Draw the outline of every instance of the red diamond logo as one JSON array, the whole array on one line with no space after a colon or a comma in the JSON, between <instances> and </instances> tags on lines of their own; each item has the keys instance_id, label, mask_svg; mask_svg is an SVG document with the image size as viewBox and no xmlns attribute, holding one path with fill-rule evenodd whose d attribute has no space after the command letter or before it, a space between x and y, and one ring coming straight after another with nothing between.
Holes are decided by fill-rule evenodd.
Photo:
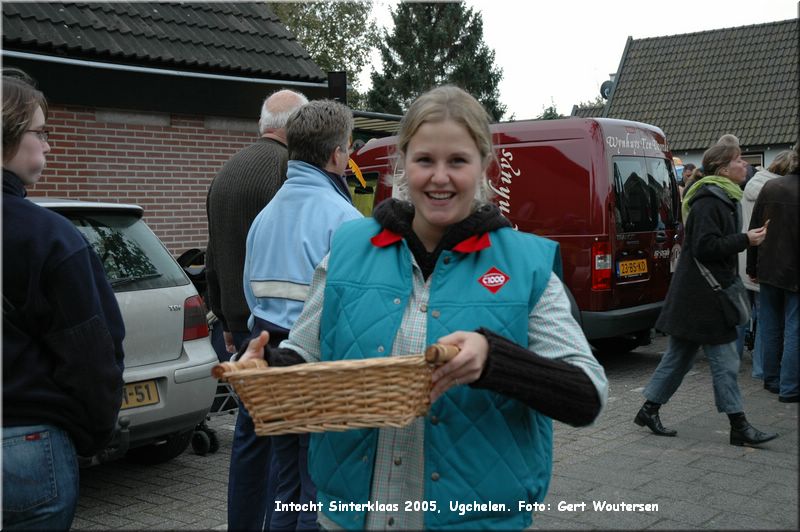
<instances>
[{"instance_id":1,"label":"red diamond logo","mask_svg":"<svg viewBox=\"0 0 800 532\"><path fill-rule=\"evenodd\" d=\"M491 292L496 293L502 286L508 282L510 278L506 274L494 267L489 270L478 279L478 282Z\"/></svg>"}]
</instances>

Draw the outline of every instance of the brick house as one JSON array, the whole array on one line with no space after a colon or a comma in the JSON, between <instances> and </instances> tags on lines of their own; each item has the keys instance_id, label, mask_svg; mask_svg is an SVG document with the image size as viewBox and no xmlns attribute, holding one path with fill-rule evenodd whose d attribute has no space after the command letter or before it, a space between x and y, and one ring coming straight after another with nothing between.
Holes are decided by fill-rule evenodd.
<instances>
[{"instance_id":1,"label":"brick house","mask_svg":"<svg viewBox=\"0 0 800 532\"><path fill-rule=\"evenodd\" d=\"M328 77L264 3L53 3L3 2L3 67L18 67L33 77L48 99L51 153L42 180L29 191L33 195L139 204L145 208L145 220L175 256L190 248L206 248L207 232L205 205L207 190L217 171L234 153L255 141L261 103L267 94L285 87L305 93L310 99L330 97ZM395 118L363 113L359 120L382 136L394 130Z\"/></svg>"},{"instance_id":2,"label":"brick house","mask_svg":"<svg viewBox=\"0 0 800 532\"><path fill-rule=\"evenodd\" d=\"M745 159L753 165L768 165L778 152L791 148L798 139L800 125L798 40L800 36L798 18L782 21L668 36L640 39L628 39L605 107L573 108L572 116L601 116L634 120L652 124L664 130L673 153L684 161L700 165L703 152L723 134L732 133L739 137Z\"/></svg>"}]
</instances>

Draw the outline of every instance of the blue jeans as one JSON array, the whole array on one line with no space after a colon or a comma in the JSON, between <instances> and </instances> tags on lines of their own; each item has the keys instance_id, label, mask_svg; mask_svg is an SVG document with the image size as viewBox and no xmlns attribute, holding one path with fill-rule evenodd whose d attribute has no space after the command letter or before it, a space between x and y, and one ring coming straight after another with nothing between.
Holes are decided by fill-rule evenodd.
<instances>
[{"instance_id":1,"label":"blue jeans","mask_svg":"<svg viewBox=\"0 0 800 532\"><path fill-rule=\"evenodd\" d=\"M731 413L743 412L743 405L737 379L740 362L734 341L727 344L711 345L702 345L683 339L670 336L668 347L643 393L647 400L664 405L678 389L683 379L693 365L698 349L702 346L710 365L712 374L715 402L718 412Z\"/></svg>"},{"instance_id":2,"label":"blue jeans","mask_svg":"<svg viewBox=\"0 0 800 532\"><path fill-rule=\"evenodd\" d=\"M751 308L751 319L745 324L737 327L737 337L736 344L737 352L741 358L744 353L744 342L747 331L750 331L756 322L757 318L758 296L758 292L753 290L748 289L746 292ZM756 356L755 347L754 345L752 354L753 362L753 377L760 378L755 375L756 371ZM760 373L760 357L758 363L758 368Z\"/></svg>"},{"instance_id":3,"label":"blue jeans","mask_svg":"<svg viewBox=\"0 0 800 532\"><path fill-rule=\"evenodd\" d=\"M752 297L753 304L751 322L752 326L755 327L755 339L752 354L752 368L751 377L758 379L763 379L763 352L762 341L760 338L760 329L758 325L758 320L760 313L760 299L759 292L753 291L747 291Z\"/></svg>"},{"instance_id":4,"label":"blue jeans","mask_svg":"<svg viewBox=\"0 0 800 532\"><path fill-rule=\"evenodd\" d=\"M760 286L760 310L759 331L762 340L764 381L766 385L779 387L780 396L790 398L800 395L800 367L798 363L798 328L800 324L798 320L798 310L800 294L763 283Z\"/></svg>"},{"instance_id":5,"label":"blue jeans","mask_svg":"<svg viewBox=\"0 0 800 532\"><path fill-rule=\"evenodd\" d=\"M275 457L275 464L278 469L278 479L275 497L276 501L304 504L316 501L316 488L308 472L308 456L309 434L296 435L273 436L273 450ZM298 530L317 530L317 512L305 512L281 511L275 510L270 521L270 530L276 531L281 530L293 531Z\"/></svg>"},{"instance_id":6,"label":"blue jeans","mask_svg":"<svg viewBox=\"0 0 800 532\"><path fill-rule=\"evenodd\" d=\"M271 437L256 435L252 419L243 405L240 404L232 444L228 489L228 530L268 530L274 506L277 477L277 468L274 461Z\"/></svg>"},{"instance_id":7,"label":"blue jeans","mask_svg":"<svg viewBox=\"0 0 800 532\"><path fill-rule=\"evenodd\" d=\"M276 469L272 464L273 457L270 437L259 437L255 433L253 421L244 406L240 405L236 421L231 453L228 484L228 530L268 530L274 506L276 479ZM238 348L251 337L246 333L233 333L235 343Z\"/></svg>"},{"instance_id":8,"label":"blue jeans","mask_svg":"<svg viewBox=\"0 0 800 532\"><path fill-rule=\"evenodd\" d=\"M67 432L55 426L42 424L29 426L3 427L2 471L3 475L2 525L4 529L37 529L68 530L72 523L79 495L79 471L75 448Z\"/></svg>"}]
</instances>

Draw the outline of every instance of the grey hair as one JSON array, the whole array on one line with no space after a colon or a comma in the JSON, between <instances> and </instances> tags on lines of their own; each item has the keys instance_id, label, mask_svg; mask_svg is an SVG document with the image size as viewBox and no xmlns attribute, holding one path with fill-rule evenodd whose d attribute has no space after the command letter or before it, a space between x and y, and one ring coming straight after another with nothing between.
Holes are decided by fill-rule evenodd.
<instances>
[{"instance_id":1,"label":"grey hair","mask_svg":"<svg viewBox=\"0 0 800 532\"><path fill-rule=\"evenodd\" d=\"M286 127L286 123L293 112L298 108L308 103L308 99L302 94L291 90L284 89L275 92L268 96L263 102L258 126L260 135L264 135L268 129L281 129Z\"/></svg>"},{"instance_id":2,"label":"grey hair","mask_svg":"<svg viewBox=\"0 0 800 532\"><path fill-rule=\"evenodd\" d=\"M731 134L723 134L717 142L717 144L724 144L734 146L740 146L740 141L735 135Z\"/></svg>"},{"instance_id":3,"label":"grey hair","mask_svg":"<svg viewBox=\"0 0 800 532\"><path fill-rule=\"evenodd\" d=\"M286 125L289 159L303 161L323 169L334 151L340 147L347 155L349 142L354 124L352 113L349 108L338 102L331 100L315 100L297 109L290 117Z\"/></svg>"}]
</instances>

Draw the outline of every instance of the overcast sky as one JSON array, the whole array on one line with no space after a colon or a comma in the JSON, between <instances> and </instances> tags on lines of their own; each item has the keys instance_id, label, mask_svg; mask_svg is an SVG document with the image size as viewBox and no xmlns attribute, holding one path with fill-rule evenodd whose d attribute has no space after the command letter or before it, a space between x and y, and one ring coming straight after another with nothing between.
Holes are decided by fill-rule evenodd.
<instances>
[{"instance_id":1,"label":"overcast sky","mask_svg":"<svg viewBox=\"0 0 800 532\"><path fill-rule=\"evenodd\" d=\"M484 24L484 41L496 54L496 64L504 70L500 88L501 102L508 106L506 120L513 114L516 119L534 118L554 102L560 114L569 115L574 104L594 100L598 94L601 83L617 70L628 35L635 39L687 33L797 18L798 4L796 0L599 0L467 0L468 4L482 12ZM375 0L374 13L379 25L391 26L389 7L398 3L390 0ZM368 69L361 77L362 91L369 86ZM380 58L374 55L375 68L380 70ZM679 82L683 80L665 80L665 82Z\"/></svg>"}]
</instances>

